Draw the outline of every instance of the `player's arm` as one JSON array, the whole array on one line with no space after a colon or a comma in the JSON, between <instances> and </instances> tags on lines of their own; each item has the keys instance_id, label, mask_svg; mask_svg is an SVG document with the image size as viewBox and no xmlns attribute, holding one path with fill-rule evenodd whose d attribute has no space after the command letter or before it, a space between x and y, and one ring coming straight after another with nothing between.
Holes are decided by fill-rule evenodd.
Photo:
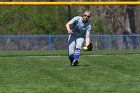
<instances>
[{"instance_id":1,"label":"player's arm","mask_svg":"<svg viewBox=\"0 0 140 93\"><path fill-rule=\"evenodd\" d=\"M79 19L79 17L77 16L72 19L67 23L66 24L66 28L68 32L68 34L72 34L73 33L72 28L73 23Z\"/></svg>"},{"instance_id":2,"label":"player's arm","mask_svg":"<svg viewBox=\"0 0 140 93\"><path fill-rule=\"evenodd\" d=\"M72 34L73 33L72 30L72 23L70 21L66 24L66 28L68 32L68 34Z\"/></svg>"},{"instance_id":3,"label":"player's arm","mask_svg":"<svg viewBox=\"0 0 140 93\"><path fill-rule=\"evenodd\" d=\"M91 26L90 25L86 33L86 35L85 41L86 47L85 45L83 49L86 51L92 51L93 46L92 45L90 37Z\"/></svg>"},{"instance_id":4,"label":"player's arm","mask_svg":"<svg viewBox=\"0 0 140 93\"><path fill-rule=\"evenodd\" d=\"M91 43L90 37L88 36L86 36L86 41L85 39L86 43L86 47L87 46Z\"/></svg>"},{"instance_id":5,"label":"player's arm","mask_svg":"<svg viewBox=\"0 0 140 93\"><path fill-rule=\"evenodd\" d=\"M86 33L85 43L87 47L91 42L90 37L91 28L91 25L89 25L87 30Z\"/></svg>"}]
</instances>

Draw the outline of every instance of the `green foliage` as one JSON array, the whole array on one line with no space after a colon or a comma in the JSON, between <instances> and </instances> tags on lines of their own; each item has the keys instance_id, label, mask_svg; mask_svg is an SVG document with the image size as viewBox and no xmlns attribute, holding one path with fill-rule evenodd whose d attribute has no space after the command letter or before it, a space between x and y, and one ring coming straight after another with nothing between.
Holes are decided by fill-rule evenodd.
<instances>
[{"instance_id":1,"label":"green foliage","mask_svg":"<svg viewBox=\"0 0 140 93\"><path fill-rule=\"evenodd\" d=\"M65 28L65 24L67 20L67 16L66 11L64 7L58 7L46 6L48 7L42 6L9 6L3 7L1 5L0 10L0 32L1 30L0 34L59 34L64 33L66 32L64 28Z\"/></svg>"},{"instance_id":2,"label":"green foliage","mask_svg":"<svg viewBox=\"0 0 140 93\"><path fill-rule=\"evenodd\" d=\"M110 34L110 31L109 26L104 24L102 20L98 19L97 19L94 25L94 33L103 34Z\"/></svg>"}]
</instances>

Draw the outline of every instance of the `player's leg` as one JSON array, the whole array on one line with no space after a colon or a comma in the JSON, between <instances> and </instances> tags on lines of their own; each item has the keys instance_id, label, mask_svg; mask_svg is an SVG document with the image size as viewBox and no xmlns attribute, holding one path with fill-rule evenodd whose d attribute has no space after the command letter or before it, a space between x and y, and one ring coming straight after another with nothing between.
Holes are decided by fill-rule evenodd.
<instances>
[{"instance_id":1,"label":"player's leg","mask_svg":"<svg viewBox=\"0 0 140 93\"><path fill-rule=\"evenodd\" d=\"M77 65L78 63L78 61L80 54L81 49L84 42L84 38L78 38L76 41L76 48L74 54L74 58L73 65Z\"/></svg>"},{"instance_id":2,"label":"player's leg","mask_svg":"<svg viewBox=\"0 0 140 93\"><path fill-rule=\"evenodd\" d=\"M71 65L74 59L74 55L75 47L76 43L74 38L70 36L69 35L68 44L68 55Z\"/></svg>"}]
</instances>

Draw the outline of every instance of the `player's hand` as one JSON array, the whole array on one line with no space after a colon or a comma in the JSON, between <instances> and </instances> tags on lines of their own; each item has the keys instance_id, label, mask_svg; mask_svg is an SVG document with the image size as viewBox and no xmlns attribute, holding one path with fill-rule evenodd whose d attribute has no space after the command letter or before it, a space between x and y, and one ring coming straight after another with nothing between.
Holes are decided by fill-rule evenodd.
<instances>
[{"instance_id":1,"label":"player's hand","mask_svg":"<svg viewBox=\"0 0 140 93\"><path fill-rule=\"evenodd\" d=\"M88 46L85 46L84 44L83 49L85 51L92 51L93 46L91 42Z\"/></svg>"},{"instance_id":2,"label":"player's hand","mask_svg":"<svg viewBox=\"0 0 140 93\"><path fill-rule=\"evenodd\" d=\"M74 32L72 30L68 30L68 34L72 34Z\"/></svg>"},{"instance_id":3,"label":"player's hand","mask_svg":"<svg viewBox=\"0 0 140 93\"><path fill-rule=\"evenodd\" d=\"M86 51L92 51L93 47L92 43L91 43L87 46L88 50Z\"/></svg>"}]
</instances>

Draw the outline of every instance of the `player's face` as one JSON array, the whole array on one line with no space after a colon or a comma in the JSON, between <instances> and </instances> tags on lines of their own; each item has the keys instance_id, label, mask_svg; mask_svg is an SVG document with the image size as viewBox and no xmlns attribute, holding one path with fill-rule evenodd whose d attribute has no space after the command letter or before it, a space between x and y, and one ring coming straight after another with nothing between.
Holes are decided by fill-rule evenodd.
<instances>
[{"instance_id":1,"label":"player's face","mask_svg":"<svg viewBox=\"0 0 140 93\"><path fill-rule=\"evenodd\" d=\"M87 22L89 19L91 15L91 13L89 12L85 12L83 15L83 22Z\"/></svg>"}]
</instances>

